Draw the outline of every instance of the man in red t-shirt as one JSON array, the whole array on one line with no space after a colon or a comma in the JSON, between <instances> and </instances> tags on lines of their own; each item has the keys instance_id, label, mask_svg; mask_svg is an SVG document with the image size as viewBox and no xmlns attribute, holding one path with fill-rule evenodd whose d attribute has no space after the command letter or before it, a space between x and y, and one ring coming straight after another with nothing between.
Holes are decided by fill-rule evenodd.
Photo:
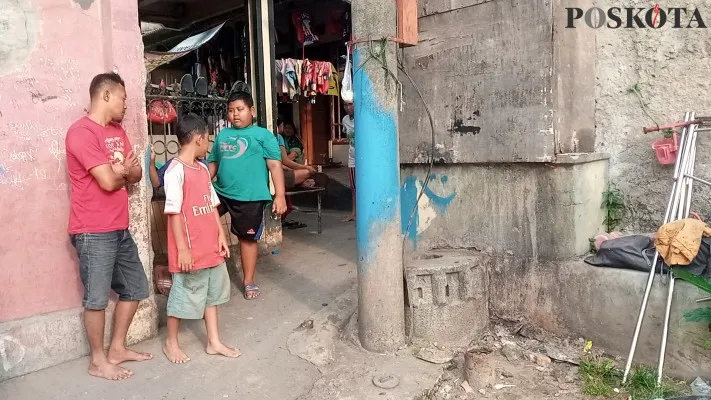
<instances>
[{"instance_id":1,"label":"man in red t-shirt","mask_svg":"<svg viewBox=\"0 0 711 400\"><path fill-rule=\"evenodd\" d=\"M142 176L142 169L121 124L126 108L126 94L124 81L117 73L106 73L95 76L90 85L91 106L87 116L81 118L69 128L66 137L67 168L71 186L71 205L68 232L78 255L80 275L85 288L83 300L85 326L91 351L89 374L111 380L122 380L131 376L132 372L117 365L126 361L140 361L151 359L152 355L133 351L125 347L126 334L137 309L139 301L149 297L148 282L135 244L128 230L129 221L127 185L139 182ZM115 308L112 341L106 354L103 345L106 308L109 302L109 293L112 288L117 293L119 300Z\"/></svg>"}]
</instances>

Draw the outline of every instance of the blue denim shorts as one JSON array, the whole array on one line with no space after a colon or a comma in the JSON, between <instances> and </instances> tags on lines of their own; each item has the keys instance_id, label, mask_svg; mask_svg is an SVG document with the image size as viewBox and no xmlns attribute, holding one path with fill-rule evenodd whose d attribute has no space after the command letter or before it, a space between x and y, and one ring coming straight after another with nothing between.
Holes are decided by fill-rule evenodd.
<instances>
[{"instance_id":1,"label":"blue denim shorts","mask_svg":"<svg viewBox=\"0 0 711 400\"><path fill-rule=\"evenodd\" d=\"M81 279L85 289L83 300L83 307L90 310L103 310L108 306L110 290L116 292L120 301L140 301L149 297L149 290L147 278L142 264L140 260L137 247L128 230L122 230L104 233L85 233L70 235L71 241L78 254Z\"/></svg>"}]
</instances>

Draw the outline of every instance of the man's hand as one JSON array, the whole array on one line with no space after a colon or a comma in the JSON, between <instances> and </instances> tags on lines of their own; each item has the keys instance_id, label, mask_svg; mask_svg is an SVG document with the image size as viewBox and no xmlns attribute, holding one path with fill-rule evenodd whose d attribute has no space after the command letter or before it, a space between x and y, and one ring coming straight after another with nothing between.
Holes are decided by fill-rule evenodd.
<instances>
[{"instance_id":1,"label":"man's hand","mask_svg":"<svg viewBox=\"0 0 711 400\"><path fill-rule=\"evenodd\" d=\"M135 154L136 153L132 153L124 160L124 164L126 168L126 169L130 169L134 167L140 167L140 163L138 159Z\"/></svg>"},{"instance_id":2,"label":"man's hand","mask_svg":"<svg viewBox=\"0 0 711 400\"><path fill-rule=\"evenodd\" d=\"M226 238L221 233L218 240L220 255L226 258L230 258L230 253L228 244Z\"/></svg>"},{"instance_id":3,"label":"man's hand","mask_svg":"<svg viewBox=\"0 0 711 400\"><path fill-rule=\"evenodd\" d=\"M179 266L182 272L187 273L191 272L193 268L194 264L190 250L186 248L187 249L179 250L178 257Z\"/></svg>"},{"instance_id":4,"label":"man's hand","mask_svg":"<svg viewBox=\"0 0 711 400\"><path fill-rule=\"evenodd\" d=\"M128 168L124 164L118 163L114 163L116 164L111 164L112 169L115 174L120 175L125 178L127 176L128 172Z\"/></svg>"},{"instance_id":5,"label":"man's hand","mask_svg":"<svg viewBox=\"0 0 711 400\"><path fill-rule=\"evenodd\" d=\"M314 167L310 166L306 166L308 167L306 169L310 172L308 173L313 174L317 173L317 171Z\"/></svg>"},{"instance_id":6,"label":"man's hand","mask_svg":"<svg viewBox=\"0 0 711 400\"><path fill-rule=\"evenodd\" d=\"M287 209L285 197L277 195L274 200L273 204L272 211L278 215L283 215L286 211Z\"/></svg>"},{"instance_id":7,"label":"man's hand","mask_svg":"<svg viewBox=\"0 0 711 400\"><path fill-rule=\"evenodd\" d=\"M150 146L150 152L151 150L150 156L150 160L152 164L154 164L156 159L156 154L154 149L153 146Z\"/></svg>"}]
</instances>

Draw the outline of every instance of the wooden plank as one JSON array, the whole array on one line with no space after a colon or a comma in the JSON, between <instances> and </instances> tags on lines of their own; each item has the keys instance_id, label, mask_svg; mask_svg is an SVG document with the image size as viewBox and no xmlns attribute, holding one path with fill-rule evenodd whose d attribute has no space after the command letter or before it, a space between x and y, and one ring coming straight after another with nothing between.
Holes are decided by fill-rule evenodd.
<instances>
[{"instance_id":1,"label":"wooden plank","mask_svg":"<svg viewBox=\"0 0 711 400\"><path fill-rule=\"evenodd\" d=\"M396 0L397 10L398 14L397 18L398 38L402 42L399 44L403 47L408 46L415 46L418 42L418 15L417 0Z\"/></svg>"}]
</instances>

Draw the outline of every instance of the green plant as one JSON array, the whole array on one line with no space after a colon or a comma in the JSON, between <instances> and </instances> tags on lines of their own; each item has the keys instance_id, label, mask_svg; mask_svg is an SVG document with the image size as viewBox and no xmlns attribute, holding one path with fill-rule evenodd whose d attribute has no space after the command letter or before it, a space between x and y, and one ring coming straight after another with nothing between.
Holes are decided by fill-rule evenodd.
<instances>
[{"instance_id":1,"label":"green plant","mask_svg":"<svg viewBox=\"0 0 711 400\"><path fill-rule=\"evenodd\" d=\"M673 137L673 130L671 129L667 129L663 131L664 137L668 139Z\"/></svg>"},{"instance_id":2,"label":"green plant","mask_svg":"<svg viewBox=\"0 0 711 400\"><path fill-rule=\"evenodd\" d=\"M707 293L711 294L711 283L704 276L697 275L685 270L673 269L672 270L673 275L677 278L685 281L693 285ZM686 312L683 316L684 320L691 322L698 322L711 324L711 308L707 307L702 307ZM711 351L711 338L707 338L704 343L704 348Z\"/></svg>"},{"instance_id":3,"label":"green plant","mask_svg":"<svg viewBox=\"0 0 711 400\"><path fill-rule=\"evenodd\" d=\"M603 357L592 357L581 360L579 372L582 384L582 393L589 396L612 398L626 393L625 397L634 400L647 400L685 394L681 383L664 379L661 384L657 386L655 369L645 366L638 366L633 369L626 384L622 384L622 373L611 359Z\"/></svg>"},{"instance_id":4,"label":"green plant","mask_svg":"<svg viewBox=\"0 0 711 400\"><path fill-rule=\"evenodd\" d=\"M603 201L601 207L606 210L604 222L608 232L614 231L620 224L626 213L626 207L622 191L613 183L609 183L608 188L603 194Z\"/></svg>"}]
</instances>

